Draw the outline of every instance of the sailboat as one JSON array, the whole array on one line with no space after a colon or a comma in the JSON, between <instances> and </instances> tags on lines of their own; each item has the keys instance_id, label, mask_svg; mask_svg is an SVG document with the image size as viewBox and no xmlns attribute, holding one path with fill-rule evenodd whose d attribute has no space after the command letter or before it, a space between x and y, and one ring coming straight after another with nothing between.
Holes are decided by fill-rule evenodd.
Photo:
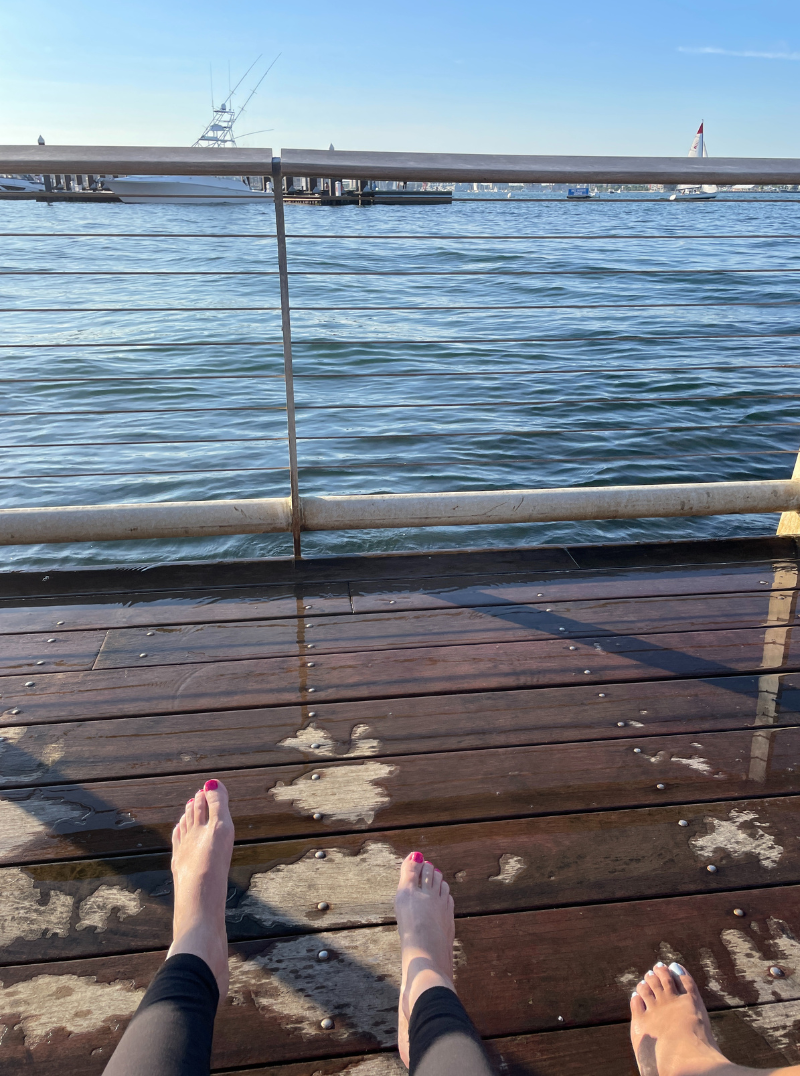
<instances>
[{"instance_id":1,"label":"sailboat","mask_svg":"<svg viewBox=\"0 0 800 1076\"><path fill-rule=\"evenodd\" d=\"M714 200L718 192L718 186L711 184L698 185L694 184L680 184L674 193L670 195L670 200L674 201L679 200L703 201ZM691 158L708 157L708 153L704 138L704 123L701 122L687 156Z\"/></svg>"},{"instance_id":2,"label":"sailboat","mask_svg":"<svg viewBox=\"0 0 800 1076\"><path fill-rule=\"evenodd\" d=\"M251 187L247 178L231 176L141 175L114 178L106 185L125 203L216 204L243 200L260 201L272 197L271 193ZM216 108L212 103L212 118L193 146L217 149L236 148L234 126L276 61L276 57L258 81L241 107L234 109L233 98L243 81L261 57L258 57L242 77L224 102ZM258 131L247 134L258 134L264 132Z\"/></svg>"}]
</instances>

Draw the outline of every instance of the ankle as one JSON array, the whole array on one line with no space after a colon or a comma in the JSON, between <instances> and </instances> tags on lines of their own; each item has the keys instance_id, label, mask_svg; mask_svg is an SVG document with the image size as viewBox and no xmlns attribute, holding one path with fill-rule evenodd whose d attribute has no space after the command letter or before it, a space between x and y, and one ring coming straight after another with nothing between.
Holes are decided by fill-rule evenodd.
<instances>
[{"instance_id":1,"label":"ankle","mask_svg":"<svg viewBox=\"0 0 800 1076\"><path fill-rule=\"evenodd\" d=\"M419 997L426 991L435 987L443 987L455 992L454 984L450 978L430 968L425 968L416 973L407 988L408 1010L410 1014Z\"/></svg>"}]
</instances>

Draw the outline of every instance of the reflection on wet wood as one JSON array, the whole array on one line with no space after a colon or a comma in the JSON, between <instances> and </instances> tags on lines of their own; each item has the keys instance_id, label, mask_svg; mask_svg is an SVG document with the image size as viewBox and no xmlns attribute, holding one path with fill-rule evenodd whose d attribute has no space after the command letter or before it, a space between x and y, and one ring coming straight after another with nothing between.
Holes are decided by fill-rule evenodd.
<instances>
[{"instance_id":1,"label":"reflection on wet wood","mask_svg":"<svg viewBox=\"0 0 800 1076\"><path fill-rule=\"evenodd\" d=\"M710 1009L759 1004L750 1024L770 1045L791 1048L792 1029L799 1015L800 889L786 888L625 903L623 915L615 904L463 919L457 923L456 985L482 1036L502 1036L625 1021L632 986L657 959L679 959L695 975ZM345 1055L393 1046L399 970L397 933L391 925L237 944L231 950L231 988L216 1021L213 1066L228 1068L296 1058ZM0 1017L9 1029L2 1044L0 1072L12 1072L25 1061L27 1072L89 1073L100 1072L164 953L150 953L4 968L0 993ZM773 1027L763 1006L775 1002L791 1003L788 1027ZM747 922L741 923L731 914L732 901L747 908ZM787 971L782 979L771 978L769 968L777 964ZM323 945L331 959L321 963L316 956ZM332 1031L320 1027L326 1017L335 1021ZM581 968L581 975L565 974L564 968ZM42 1002L59 997L57 1009Z\"/></svg>"},{"instance_id":2,"label":"reflection on wet wood","mask_svg":"<svg viewBox=\"0 0 800 1076\"><path fill-rule=\"evenodd\" d=\"M357 613L412 609L475 607L495 604L500 601L514 603L581 601L594 599L647 598L666 595L691 595L761 591L774 588L777 574L785 575L781 585L789 589L797 584L786 580L785 573L797 573L796 562L775 562L716 565L670 566L661 568L549 573L536 576L524 573L476 579L470 576L442 580L436 576L411 583L378 580L351 583L353 609Z\"/></svg>"},{"instance_id":3,"label":"reflection on wet wood","mask_svg":"<svg viewBox=\"0 0 800 1076\"><path fill-rule=\"evenodd\" d=\"M33 718L27 711L8 716L0 747L0 787L8 787L197 771L210 765L218 769L312 761L599 739L613 739L678 732L697 732L800 723L800 674L604 685L602 692L589 686L321 704L134 718L25 724Z\"/></svg>"},{"instance_id":4,"label":"reflection on wet wood","mask_svg":"<svg viewBox=\"0 0 800 1076\"><path fill-rule=\"evenodd\" d=\"M768 627L793 621L795 615L796 593L767 591L762 593L715 596L581 602L562 602L557 606L495 605L478 608L320 617L291 621L253 622L114 630L108 632L94 666L99 670L132 666L210 662L298 654L315 654L472 644L504 644L517 641L670 632L692 632L747 627Z\"/></svg>"},{"instance_id":5,"label":"reflection on wet wood","mask_svg":"<svg viewBox=\"0 0 800 1076\"><path fill-rule=\"evenodd\" d=\"M236 846L233 858L227 907L228 937L237 940L394 922L393 900L400 860L412 850L420 850L441 869L452 888L458 916L516 911L585 902L589 893L593 902L647 898L800 882L800 845L797 840L798 799L794 797L515 820L351 835ZM52 960L169 946L171 938L172 886L166 854L0 868L0 943L4 965L39 960L44 943Z\"/></svg>"},{"instance_id":6,"label":"reflection on wet wood","mask_svg":"<svg viewBox=\"0 0 800 1076\"><path fill-rule=\"evenodd\" d=\"M312 614L345 614L351 611L347 584L329 584L307 590L296 587L243 587L225 590L155 592L148 594L109 595L105 598L93 594L73 597L70 601L64 598L32 598L0 601L0 635L10 633L48 631L61 624L66 631L85 628L115 628L166 624L205 623L256 618L295 617Z\"/></svg>"},{"instance_id":7,"label":"reflection on wet wood","mask_svg":"<svg viewBox=\"0 0 800 1076\"><path fill-rule=\"evenodd\" d=\"M105 637L105 632L91 631L70 632L60 628L54 628L51 633L18 635L0 637L0 676L7 677L22 673L39 676L63 670L88 670L92 668ZM4 690L4 682L0 681L0 691Z\"/></svg>"},{"instance_id":8,"label":"reflection on wet wood","mask_svg":"<svg viewBox=\"0 0 800 1076\"><path fill-rule=\"evenodd\" d=\"M606 638L440 647L345 654L324 654L308 650L304 658L286 657L200 664L40 675L31 689L24 677L8 676L3 682L3 721L9 724L76 718L132 715L360 699L452 694L463 692L693 677L705 678L769 670L763 663L766 628ZM788 671L800 665L800 654L790 628L782 667ZM22 714L23 722L12 720Z\"/></svg>"},{"instance_id":9,"label":"reflection on wet wood","mask_svg":"<svg viewBox=\"0 0 800 1076\"><path fill-rule=\"evenodd\" d=\"M398 757L215 773L226 781L231 797L231 809L239 839L264 839L462 821L751 797L755 795L788 795L797 791L800 766L800 728L771 729L770 754L763 780L750 777L751 755L761 731L704 734L699 740L687 735L634 740L608 741ZM167 848L175 819L205 777L185 776L8 790L0 793L0 862L7 864Z\"/></svg>"}]
</instances>

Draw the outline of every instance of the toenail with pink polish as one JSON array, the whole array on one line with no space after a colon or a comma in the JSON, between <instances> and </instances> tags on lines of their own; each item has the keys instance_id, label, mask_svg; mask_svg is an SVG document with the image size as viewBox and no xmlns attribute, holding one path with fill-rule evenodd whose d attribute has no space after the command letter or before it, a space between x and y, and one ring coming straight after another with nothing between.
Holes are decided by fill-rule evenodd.
<instances>
[{"instance_id":1,"label":"toenail with pink polish","mask_svg":"<svg viewBox=\"0 0 800 1076\"><path fill-rule=\"evenodd\" d=\"M411 853L410 858L414 863L420 863L424 862L424 857L422 853L416 851Z\"/></svg>"},{"instance_id":2,"label":"toenail with pink polish","mask_svg":"<svg viewBox=\"0 0 800 1076\"><path fill-rule=\"evenodd\" d=\"M205 782L204 789L206 791L215 791L218 787L218 781L215 779L211 779Z\"/></svg>"}]
</instances>

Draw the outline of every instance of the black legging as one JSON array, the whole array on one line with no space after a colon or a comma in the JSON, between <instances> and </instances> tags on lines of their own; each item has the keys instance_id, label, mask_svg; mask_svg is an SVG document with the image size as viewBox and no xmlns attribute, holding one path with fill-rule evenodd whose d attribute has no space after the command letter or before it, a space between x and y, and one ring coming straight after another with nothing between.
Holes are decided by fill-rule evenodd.
<instances>
[{"instance_id":1,"label":"black legging","mask_svg":"<svg viewBox=\"0 0 800 1076\"><path fill-rule=\"evenodd\" d=\"M219 991L211 970L203 960L191 954L179 954L168 959L155 976L107 1066L103 1076L209 1076L214 1019L219 1001ZM409 1025L410 1055L410 1076L491 1076L491 1070L478 1034L456 994L443 986L424 991L414 1006Z\"/></svg>"}]
</instances>

